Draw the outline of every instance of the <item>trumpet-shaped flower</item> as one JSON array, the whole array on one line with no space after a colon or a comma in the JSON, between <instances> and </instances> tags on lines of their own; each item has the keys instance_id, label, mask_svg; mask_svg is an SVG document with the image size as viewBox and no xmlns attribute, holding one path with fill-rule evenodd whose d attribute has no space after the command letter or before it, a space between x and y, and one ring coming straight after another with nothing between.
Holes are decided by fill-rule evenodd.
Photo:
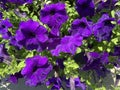
<instances>
[{"instance_id":1,"label":"trumpet-shaped flower","mask_svg":"<svg viewBox=\"0 0 120 90\"><path fill-rule=\"evenodd\" d=\"M36 85L44 82L44 81L47 77L47 76L52 69L52 66L48 61L47 57L43 56L40 56L39 55L29 58L27 58L25 63L26 65L21 72L21 74L25 77L26 81L26 84L30 86L36 86Z\"/></svg>"},{"instance_id":2,"label":"trumpet-shaped flower","mask_svg":"<svg viewBox=\"0 0 120 90\"><path fill-rule=\"evenodd\" d=\"M49 26L51 30L51 34L58 36L59 36L60 32L59 33L62 24L66 22L68 18L68 16L65 9L65 4L58 2L60 3L53 4L45 5L43 9L41 9L40 14L40 19L42 23L43 21L43 23L48 25Z\"/></svg>"},{"instance_id":3,"label":"trumpet-shaped flower","mask_svg":"<svg viewBox=\"0 0 120 90\"><path fill-rule=\"evenodd\" d=\"M31 50L35 49L39 51L42 51L43 49L43 45L42 44L47 41L48 37L47 35L47 31L44 27L39 24L39 22L31 20L27 20L29 21L25 21L21 22L19 28L16 33L15 38L15 39L18 43L19 44L25 47L26 49Z\"/></svg>"}]
</instances>

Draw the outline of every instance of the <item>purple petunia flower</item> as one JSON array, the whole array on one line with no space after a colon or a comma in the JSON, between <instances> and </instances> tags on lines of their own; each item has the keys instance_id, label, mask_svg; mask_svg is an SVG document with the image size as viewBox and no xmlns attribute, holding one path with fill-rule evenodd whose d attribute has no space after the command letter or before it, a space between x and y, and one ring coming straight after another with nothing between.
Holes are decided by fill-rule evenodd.
<instances>
[{"instance_id":1,"label":"purple petunia flower","mask_svg":"<svg viewBox=\"0 0 120 90\"><path fill-rule=\"evenodd\" d=\"M8 28L11 28L13 26L8 19L4 20L1 20L0 23L0 34L2 34L2 38L7 39L9 39L11 36L11 34L8 30Z\"/></svg>"},{"instance_id":2,"label":"purple petunia flower","mask_svg":"<svg viewBox=\"0 0 120 90\"><path fill-rule=\"evenodd\" d=\"M27 58L25 64L26 62L26 66L22 69L21 74L25 77L26 81L26 85L32 86L36 86L38 84L43 83L49 73L52 69L52 66L48 61L47 57L43 56L40 56L39 55L29 58Z\"/></svg>"},{"instance_id":3,"label":"purple petunia flower","mask_svg":"<svg viewBox=\"0 0 120 90\"><path fill-rule=\"evenodd\" d=\"M98 3L97 10L97 12L101 11L103 9L111 9L111 10L115 8L115 4L119 1L117 0L106 0L106 2L102 1Z\"/></svg>"},{"instance_id":4,"label":"purple petunia flower","mask_svg":"<svg viewBox=\"0 0 120 90\"><path fill-rule=\"evenodd\" d=\"M59 53L64 52L64 53L68 53L75 54L77 47L81 46L83 38L79 35L77 33L76 35L70 36L66 36L62 38L60 44L56 46L57 47L53 50L51 50L52 55L55 56L59 56Z\"/></svg>"},{"instance_id":5,"label":"purple petunia flower","mask_svg":"<svg viewBox=\"0 0 120 90\"><path fill-rule=\"evenodd\" d=\"M75 7L77 11L80 16L80 17L93 16L94 14L94 8L95 8L93 0L76 0L75 2L76 6L77 7Z\"/></svg>"},{"instance_id":6,"label":"purple petunia flower","mask_svg":"<svg viewBox=\"0 0 120 90\"><path fill-rule=\"evenodd\" d=\"M100 42L104 40L105 40L109 41L111 38L112 31L115 25L110 22L115 20L113 19L115 18L111 18L107 15L109 14L103 14L102 16L98 21L98 22L93 25L93 29L94 35L99 42Z\"/></svg>"},{"instance_id":7,"label":"purple petunia flower","mask_svg":"<svg viewBox=\"0 0 120 90\"><path fill-rule=\"evenodd\" d=\"M12 3L19 4L21 5L27 3L25 4L30 4L34 1L32 0L7 0L7 1Z\"/></svg>"},{"instance_id":8,"label":"purple petunia flower","mask_svg":"<svg viewBox=\"0 0 120 90\"><path fill-rule=\"evenodd\" d=\"M24 21L20 23L19 28L16 33L15 39L18 43L19 44L23 46L28 50L32 50L35 49L39 51L42 51L44 47L42 46L44 46L43 43L44 43L48 40L47 31L44 27L39 24L39 22L31 20L29 20L25 22Z\"/></svg>"},{"instance_id":9,"label":"purple petunia flower","mask_svg":"<svg viewBox=\"0 0 120 90\"><path fill-rule=\"evenodd\" d=\"M60 90L60 88L64 87L62 86L62 82L60 78L58 77L53 77L47 80L49 81L46 82L46 86L48 86L52 85L51 90Z\"/></svg>"},{"instance_id":10,"label":"purple petunia flower","mask_svg":"<svg viewBox=\"0 0 120 90\"><path fill-rule=\"evenodd\" d=\"M44 7L40 12L40 19L42 23L43 21L43 23L48 25L49 26L51 30L51 34L59 36L60 31L59 33L61 25L67 21L68 17L68 16L65 9L65 4L58 2L60 3L45 5Z\"/></svg>"},{"instance_id":11,"label":"purple petunia flower","mask_svg":"<svg viewBox=\"0 0 120 90\"><path fill-rule=\"evenodd\" d=\"M74 78L75 86L76 87L82 88L80 89L82 90L86 90L86 84L80 81L80 78ZM70 79L67 80L66 78L66 85L69 89L70 87Z\"/></svg>"},{"instance_id":12,"label":"purple petunia flower","mask_svg":"<svg viewBox=\"0 0 120 90\"><path fill-rule=\"evenodd\" d=\"M88 55L88 60L84 67L83 66L83 70L95 70L98 75L99 76L103 76L104 77L106 72L109 71L105 68L105 64L106 66L109 62L109 57L108 59L109 55L107 52L100 53L94 52L89 52Z\"/></svg>"},{"instance_id":13,"label":"purple petunia flower","mask_svg":"<svg viewBox=\"0 0 120 90\"><path fill-rule=\"evenodd\" d=\"M23 75L22 77L21 72L17 72L19 73L16 73L12 75L11 74L8 80L12 83L17 84L18 83L18 79L21 78L23 78Z\"/></svg>"},{"instance_id":14,"label":"purple petunia flower","mask_svg":"<svg viewBox=\"0 0 120 90\"><path fill-rule=\"evenodd\" d=\"M90 25L89 24L89 23L85 17L81 18L83 19L75 19L72 24L71 27L70 32L72 35L80 33L78 34L84 37L89 37L92 33L92 29Z\"/></svg>"}]
</instances>

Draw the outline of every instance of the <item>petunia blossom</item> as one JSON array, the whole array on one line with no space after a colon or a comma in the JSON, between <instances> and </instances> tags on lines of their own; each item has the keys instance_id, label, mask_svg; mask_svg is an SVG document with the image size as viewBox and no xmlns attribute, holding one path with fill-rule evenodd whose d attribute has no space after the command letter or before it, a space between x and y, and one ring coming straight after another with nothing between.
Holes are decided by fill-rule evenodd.
<instances>
[{"instance_id":1,"label":"petunia blossom","mask_svg":"<svg viewBox=\"0 0 120 90\"><path fill-rule=\"evenodd\" d=\"M75 0L76 7L75 5L75 7L77 11L80 16L80 17L93 16L94 15L94 11L95 7L93 0Z\"/></svg>"},{"instance_id":2,"label":"petunia blossom","mask_svg":"<svg viewBox=\"0 0 120 90\"><path fill-rule=\"evenodd\" d=\"M88 36L92 35L92 29L90 24L84 16L83 18L79 19L75 19L72 23L71 27L70 32L72 35L77 34L78 34L84 37L90 37Z\"/></svg>"},{"instance_id":3,"label":"petunia blossom","mask_svg":"<svg viewBox=\"0 0 120 90\"><path fill-rule=\"evenodd\" d=\"M86 70L84 71L89 70L95 70L98 76L103 76L103 77L107 74L105 73L109 71L105 68L105 64L106 66L109 62L109 57L108 59L109 55L107 52L100 53L94 52L90 52L89 51L88 56L89 57L87 63L84 65L83 70Z\"/></svg>"},{"instance_id":4,"label":"petunia blossom","mask_svg":"<svg viewBox=\"0 0 120 90\"><path fill-rule=\"evenodd\" d=\"M19 44L26 48L27 50L31 50L35 49L39 51L42 51L44 47L42 46L44 46L43 43L44 43L48 40L47 31L44 27L39 24L39 22L31 20L27 20L29 21L22 21L19 26L19 28L16 32L15 39L18 43Z\"/></svg>"},{"instance_id":5,"label":"petunia blossom","mask_svg":"<svg viewBox=\"0 0 120 90\"><path fill-rule=\"evenodd\" d=\"M83 38L84 37L79 36L81 35L75 34L77 35L70 36L66 36L62 38L60 44L56 46L56 48L52 50L51 51L52 55L55 56L59 56L59 55L61 52L66 53L75 54L77 47L81 46Z\"/></svg>"},{"instance_id":6,"label":"petunia blossom","mask_svg":"<svg viewBox=\"0 0 120 90\"><path fill-rule=\"evenodd\" d=\"M51 34L58 36L59 36L60 32L61 25L67 21L68 17L67 12L66 14L65 4L64 4L60 2L57 2L59 3L45 5L43 9L41 9L40 14L40 19L42 23L43 21L43 23L48 25L49 26L51 30Z\"/></svg>"},{"instance_id":7,"label":"petunia blossom","mask_svg":"<svg viewBox=\"0 0 120 90\"><path fill-rule=\"evenodd\" d=\"M103 14L101 18L97 21L98 22L94 24L93 27L93 31L94 35L97 40L97 41L101 42L101 41L105 40L109 41L111 39L112 31L115 25L110 22L115 20L114 19L114 18L109 17L109 15L107 14Z\"/></svg>"},{"instance_id":8,"label":"petunia blossom","mask_svg":"<svg viewBox=\"0 0 120 90\"><path fill-rule=\"evenodd\" d=\"M48 74L49 74L52 69L52 65L48 62L48 58L44 56L42 56L36 55L36 56L29 58L27 58L25 62L26 66L22 69L21 73L24 77L26 80L26 85L33 86L37 86L39 84L43 83L45 79L46 79Z\"/></svg>"}]
</instances>

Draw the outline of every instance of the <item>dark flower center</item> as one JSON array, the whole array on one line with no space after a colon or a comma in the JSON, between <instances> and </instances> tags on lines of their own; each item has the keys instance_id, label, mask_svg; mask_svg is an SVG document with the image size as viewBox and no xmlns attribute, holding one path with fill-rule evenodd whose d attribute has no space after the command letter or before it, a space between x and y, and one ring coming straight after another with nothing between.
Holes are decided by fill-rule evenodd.
<instances>
[{"instance_id":1,"label":"dark flower center","mask_svg":"<svg viewBox=\"0 0 120 90\"><path fill-rule=\"evenodd\" d=\"M0 62L3 62L4 57L0 57Z\"/></svg>"},{"instance_id":2,"label":"dark flower center","mask_svg":"<svg viewBox=\"0 0 120 90\"><path fill-rule=\"evenodd\" d=\"M35 33L31 32L29 32L28 34L29 38L30 36L31 38L36 36Z\"/></svg>"},{"instance_id":3,"label":"dark flower center","mask_svg":"<svg viewBox=\"0 0 120 90\"><path fill-rule=\"evenodd\" d=\"M2 28L5 28L5 25L1 25Z\"/></svg>"},{"instance_id":4,"label":"dark flower center","mask_svg":"<svg viewBox=\"0 0 120 90\"><path fill-rule=\"evenodd\" d=\"M87 6L88 8L88 4L84 3L83 5L82 3L82 8L85 9L86 9Z\"/></svg>"},{"instance_id":5,"label":"dark flower center","mask_svg":"<svg viewBox=\"0 0 120 90\"><path fill-rule=\"evenodd\" d=\"M105 26L110 26L111 25L111 21L110 20L106 20L104 23Z\"/></svg>"},{"instance_id":6,"label":"dark flower center","mask_svg":"<svg viewBox=\"0 0 120 90\"><path fill-rule=\"evenodd\" d=\"M80 27L85 28L86 26L87 25L83 22L82 21L79 25Z\"/></svg>"},{"instance_id":7,"label":"dark flower center","mask_svg":"<svg viewBox=\"0 0 120 90\"><path fill-rule=\"evenodd\" d=\"M33 72L35 72L38 68L36 65L33 69Z\"/></svg>"},{"instance_id":8,"label":"dark flower center","mask_svg":"<svg viewBox=\"0 0 120 90\"><path fill-rule=\"evenodd\" d=\"M51 10L50 13L52 15L56 14L55 13L55 10Z\"/></svg>"}]
</instances>

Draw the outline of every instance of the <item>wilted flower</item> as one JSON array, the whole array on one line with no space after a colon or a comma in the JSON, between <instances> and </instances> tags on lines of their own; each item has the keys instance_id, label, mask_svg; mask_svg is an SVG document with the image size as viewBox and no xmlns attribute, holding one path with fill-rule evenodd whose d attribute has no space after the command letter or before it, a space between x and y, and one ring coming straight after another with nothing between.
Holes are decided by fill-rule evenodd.
<instances>
[{"instance_id":1,"label":"wilted flower","mask_svg":"<svg viewBox=\"0 0 120 90\"><path fill-rule=\"evenodd\" d=\"M55 56L59 56L59 53L63 52L64 53L68 53L75 54L77 47L81 46L83 38L78 34L71 36L66 36L62 38L60 44L56 46L57 47L53 50L51 50L52 55Z\"/></svg>"},{"instance_id":2,"label":"wilted flower","mask_svg":"<svg viewBox=\"0 0 120 90\"><path fill-rule=\"evenodd\" d=\"M47 80L49 81L46 82L46 86L48 86L52 85L51 90L60 90L60 88L64 87L62 86L62 82L60 78L58 77L53 77Z\"/></svg>"},{"instance_id":3,"label":"wilted flower","mask_svg":"<svg viewBox=\"0 0 120 90\"><path fill-rule=\"evenodd\" d=\"M6 2L7 4L7 0L0 0L0 8L7 9Z\"/></svg>"},{"instance_id":4,"label":"wilted flower","mask_svg":"<svg viewBox=\"0 0 120 90\"><path fill-rule=\"evenodd\" d=\"M15 10L14 8L14 13L18 16L22 18L28 17L27 16L27 15L24 11L23 13L21 12L20 11L17 7Z\"/></svg>"},{"instance_id":5,"label":"wilted flower","mask_svg":"<svg viewBox=\"0 0 120 90\"><path fill-rule=\"evenodd\" d=\"M58 36L60 32L59 33L61 25L66 22L68 18L65 8L65 4L58 2L60 3L45 5L44 7L40 12L40 19L42 23L43 21L43 23L48 25L49 26L51 30L51 34L56 35Z\"/></svg>"},{"instance_id":6,"label":"wilted flower","mask_svg":"<svg viewBox=\"0 0 120 90\"><path fill-rule=\"evenodd\" d=\"M108 70L105 68L105 65L107 65L109 61L109 57L108 59L109 55L107 52L100 53L94 52L89 52L88 54L88 58L89 57L87 62L83 68L83 70L95 70L97 72L98 76L105 76L105 72ZM103 74L103 72L104 72L104 73Z\"/></svg>"},{"instance_id":7,"label":"wilted flower","mask_svg":"<svg viewBox=\"0 0 120 90\"><path fill-rule=\"evenodd\" d=\"M29 21L24 21L20 23L19 28L16 33L16 34L15 38L18 43L19 44L25 47L26 49L31 50L35 49L39 51L42 51L43 49L43 45L42 44L46 42L48 38L47 34L47 30L42 26L39 24L39 22L31 20L27 20Z\"/></svg>"},{"instance_id":8,"label":"wilted flower","mask_svg":"<svg viewBox=\"0 0 120 90\"><path fill-rule=\"evenodd\" d=\"M25 64L27 65L22 69L21 74L25 77L26 81L26 84L30 86L37 86L35 85L40 84L44 82L44 81L47 77L47 76L52 69L52 66L48 61L47 57L43 56L40 56L39 55L29 58L27 58Z\"/></svg>"},{"instance_id":9,"label":"wilted flower","mask_svg":"<svg viewBox=\"0 0 120 90\"><path fill-rule=\"evenodd\" d=\"M75 87L78 87L82 89L80 90L86 90L86 84L85 83L80 81L80 78L74 78ZM66 85L69 89L70 87L70 79L67 80L66 78Z\"/></svg>"},{"instance_id":10,"label":"wilted flower","mask_svg":"<svg viewBox=\"0 0 120 90\"><path fill-rule=\"evenodd\" d=\"M0 62L3 62L7 64L10 64L11 60L12 60L9 55L6 48L5 49L5 44L0 44Z\"/></svg>"},{"instance_id":11,"label":"wilted flower","mask_svg":"<svg viewBox=\"0 0 120 90\"><path fill-rule=\"evenodd\" d=\"M110 41L109 40L111 39L112 31L115 25L110 22L115 20L113 19L115 18L111 18L107 15L109 14L103 14L102 16L98 21L98 22L93 25L93 32L96 39L100 42L104 40Z\"/></svg>"},{"instance_id":12,"label":"wilted flower","mask_svg":"<svg viewBox=\"0 0 120 90\"><path fill-rule=\"evenodd\" d=\"M75 2L76 6L77 7L75 7L77 11L80 16L80 17L93 16L94 14L94 8L95 8L93 0L76 0Z\"/></svg>"},{"instance_id":13,"label":"wilted flower","mask_svg":"<svg viewBox=\"0 0 120 90\"><path fill-rule=\"evenodd\" d=\"M120 46L115 46L114 48L114 52L111 52L110 55L114 57L115 57L114 60L114 62L110 62L117 67L120 67Z\"/></svg>"},{"instance_id":14,"label":"wilted flower","mask_svg":"<svg viewBox=\"0 0 120 90\"><path fill-rule=\"evenodd\" d=\"M71 26L70 33L73 35L78 34L84 37L88 37L92 34L92 30L91 26L85 17L81 18L83 19L75 19L72 24Z\"/></svg>"},{"instance_id":15,"label":"wilted flower","mask_svg":"<svg viewBox=\"0 0 120 90\"><path fill-rule=\"evenodd\" d=\"M115 4L119 1L117 0L106 0L106 2L102 1L98 3L97 10L97 12L101 11L103 9L111 9L111 10L115 8Z\"/></svg>"}]
</instances>

